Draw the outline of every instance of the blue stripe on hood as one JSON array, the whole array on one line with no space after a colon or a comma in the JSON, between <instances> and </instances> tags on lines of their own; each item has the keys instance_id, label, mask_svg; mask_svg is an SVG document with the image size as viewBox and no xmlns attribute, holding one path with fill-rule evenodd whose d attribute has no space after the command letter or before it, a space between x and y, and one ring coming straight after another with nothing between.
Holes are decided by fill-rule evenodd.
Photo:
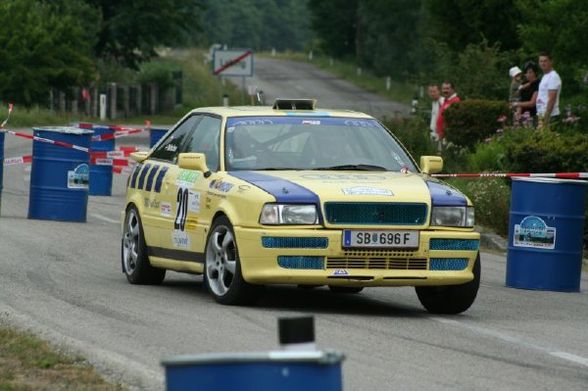
<instances>
[{"instance_id":1,"label":"blue stripe on hood","mask_svg":"<svg viewBox=\"0 0 588 391\"><path fill-rule=\"evenodd\" d=\"M432 205L435 206L467 206L467 200L464 195L447 185L439 182L433 181L426 181L428 187L431 195Z\"/></svg>"},{"instance_id":2,"label":"blue stripe on hood","mask_svg":"<svg viewBox=\"0 0 588 391\"><path fill-rule=\"evenodd\" d=\"M282 178L277 177L252 171L231 171L227 174L245 181L265 191L275 197L277 203L300 204L315 204L319 215L319 220L322 224L322 218L319 195L302 186Z\"/></svg>"}]
</instances>

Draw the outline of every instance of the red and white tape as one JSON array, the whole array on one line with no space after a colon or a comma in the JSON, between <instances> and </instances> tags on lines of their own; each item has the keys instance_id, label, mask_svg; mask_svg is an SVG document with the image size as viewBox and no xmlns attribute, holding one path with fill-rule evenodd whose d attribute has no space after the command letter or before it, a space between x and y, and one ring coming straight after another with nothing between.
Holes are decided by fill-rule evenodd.
<instances>
[{"instance_id":1,"label":"red and white tape","mask_svg":"<svg viewBox=\"0 0 588 391\"><path fill-rule=\"evenodd\" d=\"M8 114L6 118L0 125L0 129L4 127L7 123L13 110L14 106L14 104L13 103L9 103L8 106Z\"/></svg>"},{"instance_id":2,"label":"red and white tape","mask_svg":"<svg viewBox=\"0 0 588 391\"><path fill-rule=\"evenodd\" d=\"M68 143L60 141L49 139L27 134L25 133L17 132L9 130L0 130L2 132L19 137L29 139L40 142L51 144L58 146L67 148L74 149L84 152L89 152L89 148Z\"/></svg>"},{"instance_id":3,"label":"red and white tape","mask_svg":"<svg viewBox=\"0 0 588 391\"><path fill-rule=\"evenodd\" d=\"M28 164L32 162L32 155L25 155L23 156L7 158L4 159L3 164L4 166L8 166L22 164Z\"/></svg>"},{"instance_id":4,"label":"red and white tape","mask_svg":"<svg viewBox=\"0 0 588 391\"><path fill-rule=\"evenodd\" d=\"M588 172L558 172L554 173L466 173L444 174L432 174L431 176L438 178L477 178L498 177L502 178L523 177L553 178L566 179L588 179Z\"/></svg>"}]
</instances>

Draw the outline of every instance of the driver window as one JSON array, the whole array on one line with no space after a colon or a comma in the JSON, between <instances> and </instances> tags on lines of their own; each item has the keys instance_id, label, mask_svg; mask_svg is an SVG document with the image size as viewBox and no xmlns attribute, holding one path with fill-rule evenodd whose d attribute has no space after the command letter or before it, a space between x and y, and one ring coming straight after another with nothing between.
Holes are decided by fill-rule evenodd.
<instances>
[{"instance_id":1,"label":"driver window","mask_svg":"<svg viewBox=\"0 0 588 391\"><path fill-rule=\"evenodd\" d=\"M178 154L179 154L188 134L195 128L200 121L201 117L199 116L191 116L178 126L171 132L167 136L161 143L155 151L151 154L150 158L167 161L172 163L176 163Z\"/></svg>"},{"instance_id":2,"label":"driver window","mask_svg":"<svg viewBox=\"0 0 588 391\"><path fill-rule=\"evenodd\" d=\"M197 125L194 131L189 134L183 152L191 152L204 153L206 157L206 164L211 171L217 171L219 168L219 148L221 124L221 119L203 114L200 121Z\"/></svg>"}]
</instances>

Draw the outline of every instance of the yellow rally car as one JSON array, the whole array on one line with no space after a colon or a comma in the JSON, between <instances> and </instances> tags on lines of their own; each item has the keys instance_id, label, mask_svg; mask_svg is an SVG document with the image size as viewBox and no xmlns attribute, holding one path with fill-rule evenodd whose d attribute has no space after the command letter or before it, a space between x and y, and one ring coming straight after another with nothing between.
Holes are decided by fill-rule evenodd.
<instances>
[{"instance_id":1,"label":"yellow rally car","mask_svg":"<svg viewBox=\"0 0 588 391\"><path fill-rule=\"evenodd\" d=\"M195 109L183 118L148 152L137 152L132 156L138 163L128 181L126 208L123 214L122 269L130 283L137 284L158 284L164 280L166 269L204 275L205 284L218 303L229 304L252 302L265 284L327 285L333 292L357 293L365 287L388 286L415 286L418 297L428 311L438 313L458 313L467 310L475 299L480 282L479 234L473 231L474 211L472 204L462 193L428 175L442 170L442 158L434 156L421 156L420 168L391 133L375 119L363 113L316 109L314 99L281 100L270 107L216 107Z\"/></svg>"}]
</instances>

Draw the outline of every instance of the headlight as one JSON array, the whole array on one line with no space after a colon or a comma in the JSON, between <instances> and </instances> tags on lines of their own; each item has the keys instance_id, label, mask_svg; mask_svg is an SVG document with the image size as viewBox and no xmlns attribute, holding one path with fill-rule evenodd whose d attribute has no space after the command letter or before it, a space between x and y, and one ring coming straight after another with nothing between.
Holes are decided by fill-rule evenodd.
<instances>
[{"instance_id":1,"label":"headlight","mask_svg":"<svg viewBox=\"0 0 588 391\"><path fill-rule=\"evenodd\" d=\"M318 223L318 213L315 205L298 205L276 204L265 204L261 212L260 219L260 224L273 225L285 224L288 225L313 225Z\"/></svg>"},{"instance_id":2,"label":"headlight","mask_svg":"<svg viewBox=\"0 0 588 391\"><path fill-rule=\"evenodd\" d=\"M431 225L438 226L467 227L473 227L475 222L474 207L432 207Z\"/></svg>"}]
</instances>

